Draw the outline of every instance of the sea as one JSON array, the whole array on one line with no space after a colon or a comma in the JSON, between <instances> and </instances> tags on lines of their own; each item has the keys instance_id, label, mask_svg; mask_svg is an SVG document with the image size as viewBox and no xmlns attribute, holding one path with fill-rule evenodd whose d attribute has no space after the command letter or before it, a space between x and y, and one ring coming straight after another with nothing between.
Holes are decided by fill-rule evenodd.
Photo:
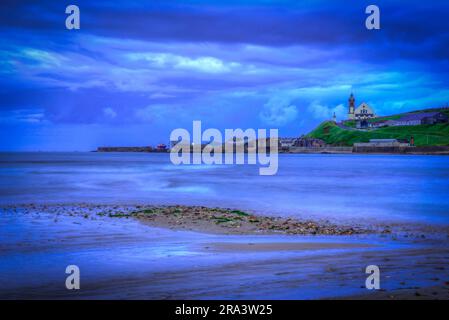
<instances>
[{"instance_id":1,"label":"sea","mask_svg":"<svg viewBox=\"0 0 449 320\"><path fill-rule=\"evenodd\" d=\"M259 165L173 165L168 153L114 153L74 152L68 153L32 152L27 153L0 153L0 204L43 203L148 204L180 204L225 207L271 215L344 221L349 220L372 222L395 221L422 222L434 224L449 224L449 156L333 154L279 154L278 174L271 176L259 175Z\"/></svg>"}]
</instances>

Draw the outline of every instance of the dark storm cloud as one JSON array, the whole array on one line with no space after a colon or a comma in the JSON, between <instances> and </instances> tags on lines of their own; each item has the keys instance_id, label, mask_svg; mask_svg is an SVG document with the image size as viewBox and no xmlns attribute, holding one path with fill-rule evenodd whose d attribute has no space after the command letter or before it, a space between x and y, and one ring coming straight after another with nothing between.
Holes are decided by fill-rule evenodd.
<instances>
[{"instance_id":1,"label":"dark storm cloud","mask_svg":"<svg viewBox=\"0 0 449 320\"><path fill-rule=\"evenodd\" d=\"M281 1L277 2L261 1L145 1L118 2L106 1L77 1L82 13L82 32L99 36L135 39L156 42L240 43L273 46L311 45L328 48L339 46L348 49L348 55L376 60L395 59L425 59L447 60L449 47L448 35L449 23L447 16L449 5L446 1L432 1L431 5L420 1L375 1L381 8L383 30L374 34L367 33L363 26L365 17L364 10L369 3L362 1ZM16 35L21 32L25 37L34 32L44 33L44 36L57 37L59 43L71 42L64 29L64 3L49 0L39 1L8 1L1 2L4 9L0 13L2 31L7 32L16 27L22 31L14 31ZM374 42L376 46L375 52L371 49Z\"/></svg>"},{"instance_id":2,"label":"dark storm cloud","mask_svg":"<svg viewBox=\"0 0 449 320\"><path fill-rule=\"evenodd\" d=\"M152 41L166 40L171 41L225 42L250 43L264 45L289 45L309 43L318 43L333 45L340 43L353 43L370 41L362 27L365 18L364 9L370 3L362 1L281 1L277 2L257 1L236 2L232 1L150 1L133 2L93 1L77 1L83 15L83 26L92 33L105 36L134 38ZM432 1L431 5L418 1L390 1L380 0L375 2L381 7L385 38L395 41L411 43L421 42L435 35L435 30L446 31L449 26L447 15L449 4L445 1ZM2 28L16 27L26 29L45 30L53 33L64 28L63 14L65 7L64 3L49 0L39 1L7 1L1 2L4 9L0 13Z\"/></svg>"}]
</instances>

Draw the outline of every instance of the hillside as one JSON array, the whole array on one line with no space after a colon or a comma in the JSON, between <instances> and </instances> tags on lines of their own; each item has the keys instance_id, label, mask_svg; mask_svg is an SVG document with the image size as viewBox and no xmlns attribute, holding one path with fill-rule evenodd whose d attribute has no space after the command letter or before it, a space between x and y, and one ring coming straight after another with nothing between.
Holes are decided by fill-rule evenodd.
<instances>
[{"instance_id":1,"label":"hillside","mask_svg":"<svg viewBox=\"0 0 449 320\"><path fill-rule=\"evenodd\" d=\"M341 146L351 146L357 142L367 142L371 139L384 139L388 138L403 139L409 140L412 135L414 137L416 146L445 146L449 145L449 123L430 125L402 126L383 127L376 129L371 129L366 131L352 130L348 130L338 127L334 122L326 121L321 124L314 130L307 135L309 137L321 139L329 144ZM430 109L411 112L412 113L435 111L439 111L449 115L449 109ZM383 117L381 119L387 118L392 119L400 117L402 115L391 115L393 116Z\"/></svg>"}]
</instances>

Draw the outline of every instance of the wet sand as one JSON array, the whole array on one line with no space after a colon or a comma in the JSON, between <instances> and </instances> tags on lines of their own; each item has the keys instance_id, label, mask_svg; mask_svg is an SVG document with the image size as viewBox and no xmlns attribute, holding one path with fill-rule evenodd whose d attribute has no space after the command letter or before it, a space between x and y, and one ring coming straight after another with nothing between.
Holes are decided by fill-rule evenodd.
<instances>
[{"instance_id":1,"label":"wet sand","mask_svg":"<svg viewBox=\"0 0 449 320\"><path fill-rule=\"evenodd\" d=\"M388 291L384 290L375 291L369 294L365 294L361 295L345 297L344 299L349 300L449 300L449 282L445 282L439 285L426 287L418 287L404 288L392 290Z\"/></svg>"},{"instance_id":2,"label":"wet sand","mask_svg":"<svg viewBox=\"0 0 449 320\"><path fill-rule=\"evenodd\" d=\"M31 205L27 209L6 207L0 213L0 299L321 299L325 298L378 299L447 299L449 250L447 230L443 228L407 226L357 227L358 233L333 235L317 234L289 234L283 230L245 234L242 227L237 235L227 231L215 233L210 229L191 231L195 224L186 223L180 228L174 225L164 227L148 225L152 222L123 214L124 207L108 207L112 214L98 214L104 211L104 206L79 205L37 206ZM70 264L79 265L81 272L81 291L65 290L65 267ZM377 264L381 270L381 291L370 291L365 288L365 266ZM330 226L322 222L315 222L318 230L329 230ZM128 206L129 212L135 212L135 206Z\"/></svg>"},{"instance_id":3,"label":"wet sand","mask_svg":"<svg viewBox=\"0 0 449 320\"><path fill-rule=\"evenodd\" d=\"M372 247L372 245L359 243L340 243L336 242L330 243L302 242L300 243L279 242L275 243L212 243L210 249L215 250L219 252L231 251L238 252L256 252L277 251L275 252L284 251L290 251L313 250L327 249L356 248L361 248Z\"/></svg>"}]
</instances>

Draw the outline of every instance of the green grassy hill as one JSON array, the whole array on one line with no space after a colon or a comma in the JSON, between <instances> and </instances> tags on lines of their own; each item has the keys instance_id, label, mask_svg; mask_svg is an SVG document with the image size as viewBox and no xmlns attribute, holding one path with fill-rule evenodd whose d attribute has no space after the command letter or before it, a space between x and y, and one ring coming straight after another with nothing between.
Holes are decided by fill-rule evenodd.
<instances>
[{"instance_id":1,"label":"green grassy hill","mask_svg":"<svg viewBox=\"0 0 449 320\"><path fill-rule=\"evenodd\" d=\"M326 143L339 146L351 146L357 142L367 142L371 139L385 139L389 138L402 139L408 139L412 136L414 137L416 146L449 146L449 123L430 125L404 126L384 127L376 129L371 129L367 131L349 130L342 129L329 120L321 124L306 136L324 140ZM415 111L412 113L435 111L439 111L449 115L449 109L430 109L426 110ZM386 118L391 119L397 118L399 114L387 117L382 117L377 119L382 119Z\"/></svg>"}]
</instances>

